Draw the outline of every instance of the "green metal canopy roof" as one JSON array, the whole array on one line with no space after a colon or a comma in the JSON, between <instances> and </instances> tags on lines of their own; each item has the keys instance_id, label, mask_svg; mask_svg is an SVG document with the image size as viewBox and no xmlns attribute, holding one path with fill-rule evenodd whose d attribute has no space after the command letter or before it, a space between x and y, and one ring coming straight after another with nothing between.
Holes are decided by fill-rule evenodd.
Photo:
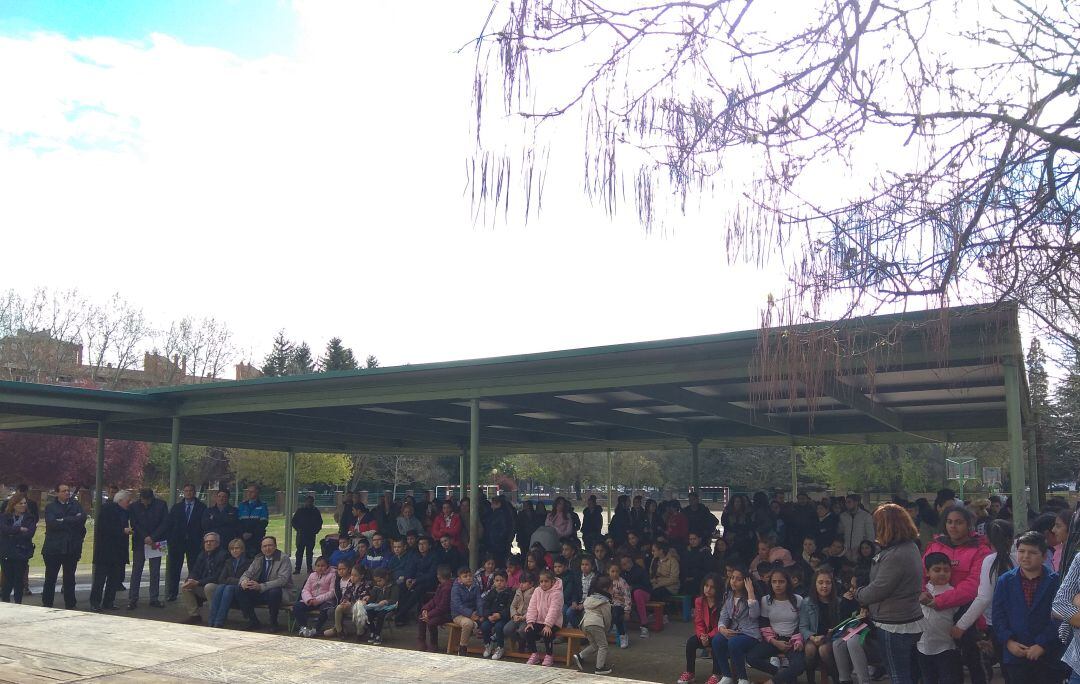
<instances>
[{"instance_id":1,"label":"green metal canopy roof","mask_svg":"<svg viewBox=\"0 0 1080 684\"><path fill-rule=\"evenodd\" d=\"M780 328L483 359L120 392L0 381L0 429L94 436L102 420L109 438L169 443L174 416L180 418L183 443L309 452L456 454L469 445L470 399L481 399L480 447L486 453L684 448L693 440L704 446L730 446L1007 440L1005 366L1024 366L1015 305L1006 304L989 307L963 307ZM1019 375L1023 414L1028 404L1022 370ZM806 363L826 364L809 381Z\"/></svg>"}]
</instances>

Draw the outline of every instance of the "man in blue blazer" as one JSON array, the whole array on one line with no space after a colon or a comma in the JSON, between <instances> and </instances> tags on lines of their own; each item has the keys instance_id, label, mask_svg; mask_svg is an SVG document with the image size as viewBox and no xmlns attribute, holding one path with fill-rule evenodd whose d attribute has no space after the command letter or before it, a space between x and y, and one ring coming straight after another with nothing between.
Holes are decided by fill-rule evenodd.
<instances>
[{"instance_id":1,"label":"man in blue blazer","mask_svg":"<svg viewBox=\"0 0 1080 684\"><path fill-rule=\"evenodd\" d=\"M1053 618L1051 611L1052 602L1060 584L1060 577L1046 564L1047 542L1041 533L1030 531L1021 535L1017 541L1017 567L1001 575L995 584L992 613L995 638L1003 647L1002 667L1007 682L1048 682L1061 681L1063 674L1060 658L1062 647L1057 635L1059 621Z\"/></svg>"}]
</instances>

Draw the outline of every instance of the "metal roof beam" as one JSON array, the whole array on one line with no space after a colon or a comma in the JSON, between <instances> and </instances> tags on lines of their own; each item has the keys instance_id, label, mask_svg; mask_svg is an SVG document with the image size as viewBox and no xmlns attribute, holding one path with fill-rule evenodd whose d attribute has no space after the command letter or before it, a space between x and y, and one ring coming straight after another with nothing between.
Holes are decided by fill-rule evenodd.
<instances>
[{"instance_id":1,"label":"metal roof beam","mask_svg":"<svg viewBox=\"0 0 1080 684\"><path fill-rule=\"evenodd\" d=\"M900 432L904 431L904 425L903 418L893 410L861 393L859 390L836 377L827 377L822 384L822 394L871 417L878 422Z\"/></svg>"},{"instance_id":2,"label":"metal roof beam","mask_svg":"<svg viewBox=\"0 0 1080 684\"><path fill-rule=\"evenodd\" d=\"M519 406L538 411L555 413L567 417L590 422L599 422L656 434L689 438L696 436L685 424L640 416L614 410L618 407L595 404L584 404L556 396L534 395L521 395L512 397L501 397L500 399Z\"/></svg>"},{"instance_id":3,"label":"metal roof beam","mask_svg":"<svg viewBox=\"0 0 1080 684\"><path fill-rule=\"evenodd\" d=\"M609 437L606 430L581 426L570 425L558 420L546 420L516 415L522 409L487 409L480 412L482 427L486 425L501 425L518 430L539 434L595 441L604 441ZM454 403L435 405L410 405L403 410L433 418L445 418L453 420L469 420L469 409Z\"/></svg>"},{"instance_id":4,"label":"metal roof beam","mask_svg":"<svg viewBox=\"0 0 1080 684\"><path fill-rule=\"evenodd\" d=\"M792 432L785 418L779 418L760 412L755 412L716 398L703 395L678 387L655 386L642 388L627 388L628 391L646 395L658 400L734 422L757 427L770 432L787 435Z\"/></svg>"}]
</instances>

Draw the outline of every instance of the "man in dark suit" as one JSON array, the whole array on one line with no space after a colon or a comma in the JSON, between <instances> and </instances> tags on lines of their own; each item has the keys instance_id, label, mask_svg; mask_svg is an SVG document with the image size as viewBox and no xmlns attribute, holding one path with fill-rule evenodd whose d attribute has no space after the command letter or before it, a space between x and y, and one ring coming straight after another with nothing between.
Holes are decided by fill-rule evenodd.
<instances>
[{"instance_id":1,"label":"man in dark suit","mask_svg":"<svg viewBox=\"0 0 1080 684\"><path fill-rule=\"evenodd\" d=\"M115 596L123 577L125 567L129 560L128 550L129 540L132 530L126 521L132 495L126 490L117 491L113 501L103 504L95 522L95 546L93 556L93 577L90 599L91 609L96 612L115 609Z\"/></svg>"},{"instance_id":2,"label":"man in dark suit","mask_svg":"<svg viewBox=\"0 0 1080 684\"><path fill-rule=\"evenodd\" d=\"M166 540L168 532L168 507L164 501L155 497L152 489L146 488L140 490L140 500L133 503L129 510L132 530L132 563L131 584L128 594L128 610L134 610L138 604L143 569L147 562L146 549ZM149 558L150 576L150 584L149 588L150 606L163 609L164 604L159 601L161 557Z\"/></svg>"},{"instance_id":3,"label":"man in dark suit","mask_svg":"<svg viewBox=\"0 0 1080 684\"><path fill-rule=\"evenodd\" d=\"M187 483L182 489L183 498L173 506L169 513L167 600L171 602L178 599L181 570L185 557L190 573L201 550L203 531L203 515L207 507L195 497L195 486Z\"/></svg>"}]
</instances>

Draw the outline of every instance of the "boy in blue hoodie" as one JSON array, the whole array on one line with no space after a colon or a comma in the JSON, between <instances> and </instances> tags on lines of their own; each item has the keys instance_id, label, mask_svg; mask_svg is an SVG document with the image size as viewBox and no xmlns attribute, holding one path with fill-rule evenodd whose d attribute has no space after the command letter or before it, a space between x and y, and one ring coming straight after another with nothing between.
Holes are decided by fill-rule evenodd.
<instances>
[{"instance_id":1,"label":"boy in blue hoodie","mask_svg":"<svg viewBox=\"0 0 1080 684\"><path fill-rule=\"evenodd\" d=\"M470 568L463 566L458 571L458 580L454 583L451 593L451 613L452 621L461 628L461 636L458 649L458 655L462 656L466 655L468 642L481 619L482 607L481 593Z\"/></svg>"}]
</instances>

